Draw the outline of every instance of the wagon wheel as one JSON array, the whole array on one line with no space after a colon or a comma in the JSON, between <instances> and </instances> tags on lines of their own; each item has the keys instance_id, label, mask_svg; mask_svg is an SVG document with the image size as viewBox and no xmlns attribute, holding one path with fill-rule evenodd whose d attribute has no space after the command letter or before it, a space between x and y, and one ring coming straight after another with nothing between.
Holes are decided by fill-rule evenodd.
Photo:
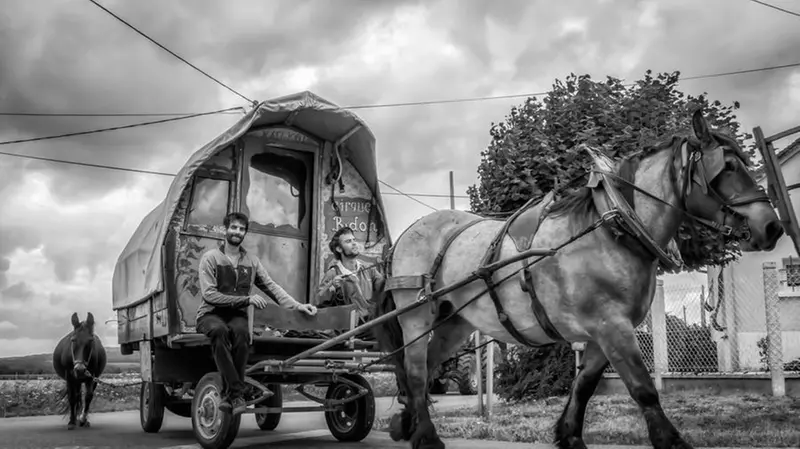
<instances>
[{"instance_id":1,"label":"wagon wheel","mask_svg":"<svg viewBox=\"0 0 800 449\"><path fill-rule=\"evenodd\" d=\"M278 425L280 421L282 413L278 412L279 413L255 413L256 423L261 430L274 430ZM269 407L282 407L283 403L282 396L282 390L280 384L268 384L266 387L275 394L256 406L259 407L264 406Z\"/></svg>"},{"instance_id":2,"label":"wagon wheel","mask_svg":"<svg viewBox=\"0 0 800 449\"><path fill-rule=\"evenodd\" d=\"M447 378L441 377L443 378L436 378L432 379L431 384L429 388L429 393L433 395L439 395L446 394L449 389L449 383Z\"/></svg>"},{"instance_id":3,"label":"wagon wheel","mask_svg":"<svg viewBox=\"0 0 800 449\"><path fill-rule=\"evenodd\" d=\"M191 415L193 432L198 443L205 449L223 449L229 447L233 442L238 432L241 420L241 414L235 415L221 411L218 407L222 399L221 394L223 383L221 374L217 372L212 372L204 375L198 383L192 401Z\"/></svg>"},{"instance_id":4,"label":"wagon wheel","mask_svg":"<svg viewBox=\"0 0 800 449\"><path fill-rule=\"evenodd\" d=\"M344 404L333 411L324 412L326 423L333 436L340 441L352 442L361 441L370 433L375 419L375 399L371 386L362 375L342 375L341 377L367 389L367 394L353 401ZM358 394L358 390L344 382L335 382L329 386L326 395L327 400L342 400Z\"/></svg>"},{"instance_id":5,"label":"wagon wheel","mask_svg":"<svg viewBox=\"0 0 800 449\"><path fill-rule=\"evenodd\" d=\"M148 433L155 433L159 431L163 423L165 395L166 395L163 385L152 382L145 381L141 383L140 392L140 405L139 407L141 428Z\"/></svg>"}]
</instances>

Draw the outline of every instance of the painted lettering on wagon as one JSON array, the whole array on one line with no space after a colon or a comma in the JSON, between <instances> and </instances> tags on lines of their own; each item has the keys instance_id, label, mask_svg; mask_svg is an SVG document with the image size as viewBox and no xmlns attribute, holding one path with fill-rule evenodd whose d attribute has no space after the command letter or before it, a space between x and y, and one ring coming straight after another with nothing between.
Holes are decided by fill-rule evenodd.
<instances>
[{"instance_id":1,"label":"painted lettering on wagon","mask_svg":"<svg viewBox=\"0 0 800 449\"><path fill-rule=\"evenodd\" d=\"M371 242L375 240L379 233L379 229L375 221L370 222L370 212L372 205L370 199L351 197L337 197L335 201L340 213L337 213L330 201L325 201L325 227L326 233L332 233L343 227L348 227L352 229L357 239L363 242L366 241L368 230Z\"/></svg>"}]
</instances>

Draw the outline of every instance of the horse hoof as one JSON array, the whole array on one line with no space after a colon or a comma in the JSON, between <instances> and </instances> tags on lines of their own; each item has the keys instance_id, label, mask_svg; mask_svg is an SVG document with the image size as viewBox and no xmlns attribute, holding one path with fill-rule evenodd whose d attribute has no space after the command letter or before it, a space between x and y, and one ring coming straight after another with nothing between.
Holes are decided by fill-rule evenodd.
<instances>
[{"instance_id":1,"label":"horse hoof","mask_svg":"<svg viewBox=\"0 0 800 449\"><path fill-rule=\"evenodd\" d=\"M74 430L76 426L74 423L70 423L69 425L68 423L67 429L70 430Z\"/></svg>"},{"instance_id":2,"label":"horse hoof","mask_svg":"<svg viewBox=\"0 0 800 449\"><path fill-rule=\"evenodd\" d=\"M445 445L443 441L437 437L433 438L424 438L417 442L417 444L411 445L416 449L445 449Z\"/></svg>"},{"instance_id":3,"label":"horse hoof","mask_svg":"<svg viewBox=\"0 0 800 449\"><path fill-rule=\"evenodd\" d=\"M91 427L90 422L86 421L84 422L79 423L80 427L85 427L87 428Z\"/></svg>"}]
</instances>

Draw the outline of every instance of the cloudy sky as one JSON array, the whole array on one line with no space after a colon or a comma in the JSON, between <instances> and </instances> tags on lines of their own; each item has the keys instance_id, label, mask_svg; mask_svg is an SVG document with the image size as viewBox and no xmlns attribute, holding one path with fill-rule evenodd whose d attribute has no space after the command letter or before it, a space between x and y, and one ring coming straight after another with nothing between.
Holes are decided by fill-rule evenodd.
<instances>
[{"instance_id":1,"label":"cloudy sky","mask_svg":"<svg viewBox=\"0 0 800 449\"><path fill-rule=\"evenodd\" d=\"M139 1L103 0L99 2L163 45L249 98L263 100L307 89L343 106L368 105L541 92L571 72L636 80L645 70L664 71L680 70L686 77L800 62L800 18L746 0L572 1L488 1L466 0L373 2L369 1ZM143 216L161 200L172 178L0 156L0 356L51 351L56 339L68 332L71 312L92 313L102 323L111 317L111 279L115 260ZM5 0L0 17L0 113L138 113L201 112L246 105L243 100L148 41L92 3L60 0ZM379 141L379 178L409 193L448 194L448 171L453 170L458 196L474 183L481 150L487 146L491 122L499 122L521 98L475 102L359 109ZM77 137L0 146L0 151L28 155L175 173L191 153L231 125L241 115L227 114ZM760 124L768 135L795 125L800 115L800 67L684 82L681 89L696 94L705 91L722 102L741 101L740 119L746 130ZM123 125L153 118L0 116L0 142ZM405 197L386 195L393 236L430 209ZM115 324L99 327L106 344L116 344ZM449 208L448 198L419 197L433 208ZM795 0L770 0L775 5L800 11ZM702 275L680 277L680 282L701 282ZM469 207L466 198L457 198L457 208Z\"/></svg>"}]
</instances>

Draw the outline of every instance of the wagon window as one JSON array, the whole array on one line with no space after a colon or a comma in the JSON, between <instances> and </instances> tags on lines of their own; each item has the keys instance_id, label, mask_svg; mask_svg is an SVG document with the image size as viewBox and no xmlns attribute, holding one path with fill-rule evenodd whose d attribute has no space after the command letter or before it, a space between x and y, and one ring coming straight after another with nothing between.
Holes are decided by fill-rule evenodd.
<instances>
[{"instance_id":1,"label":"wagon window","mask_svg":"<svg viewBox=\"0 0 800 449\"><path fill-rule=\"evenodd\" d=\"M191 205L187 215L187 225L203 225L207 226L222 225L223 220L227 212L230 182L225 180L197 177L194 186Z\"/></svg>"},{"instance_id":2,"label":"wagon window","mask_svg":"<svg viewBox=\"0 0 800 449\"><path fill-rule=\"evenodd\" d=\"M249 184L245 200L251 221L259 227L276 229L305 232L308 226L308 199L309 166L308 161L301 159L302 155L280 154L270 151L254 155L250 158L248 170Z\"/></svg>"}]
</instances>

